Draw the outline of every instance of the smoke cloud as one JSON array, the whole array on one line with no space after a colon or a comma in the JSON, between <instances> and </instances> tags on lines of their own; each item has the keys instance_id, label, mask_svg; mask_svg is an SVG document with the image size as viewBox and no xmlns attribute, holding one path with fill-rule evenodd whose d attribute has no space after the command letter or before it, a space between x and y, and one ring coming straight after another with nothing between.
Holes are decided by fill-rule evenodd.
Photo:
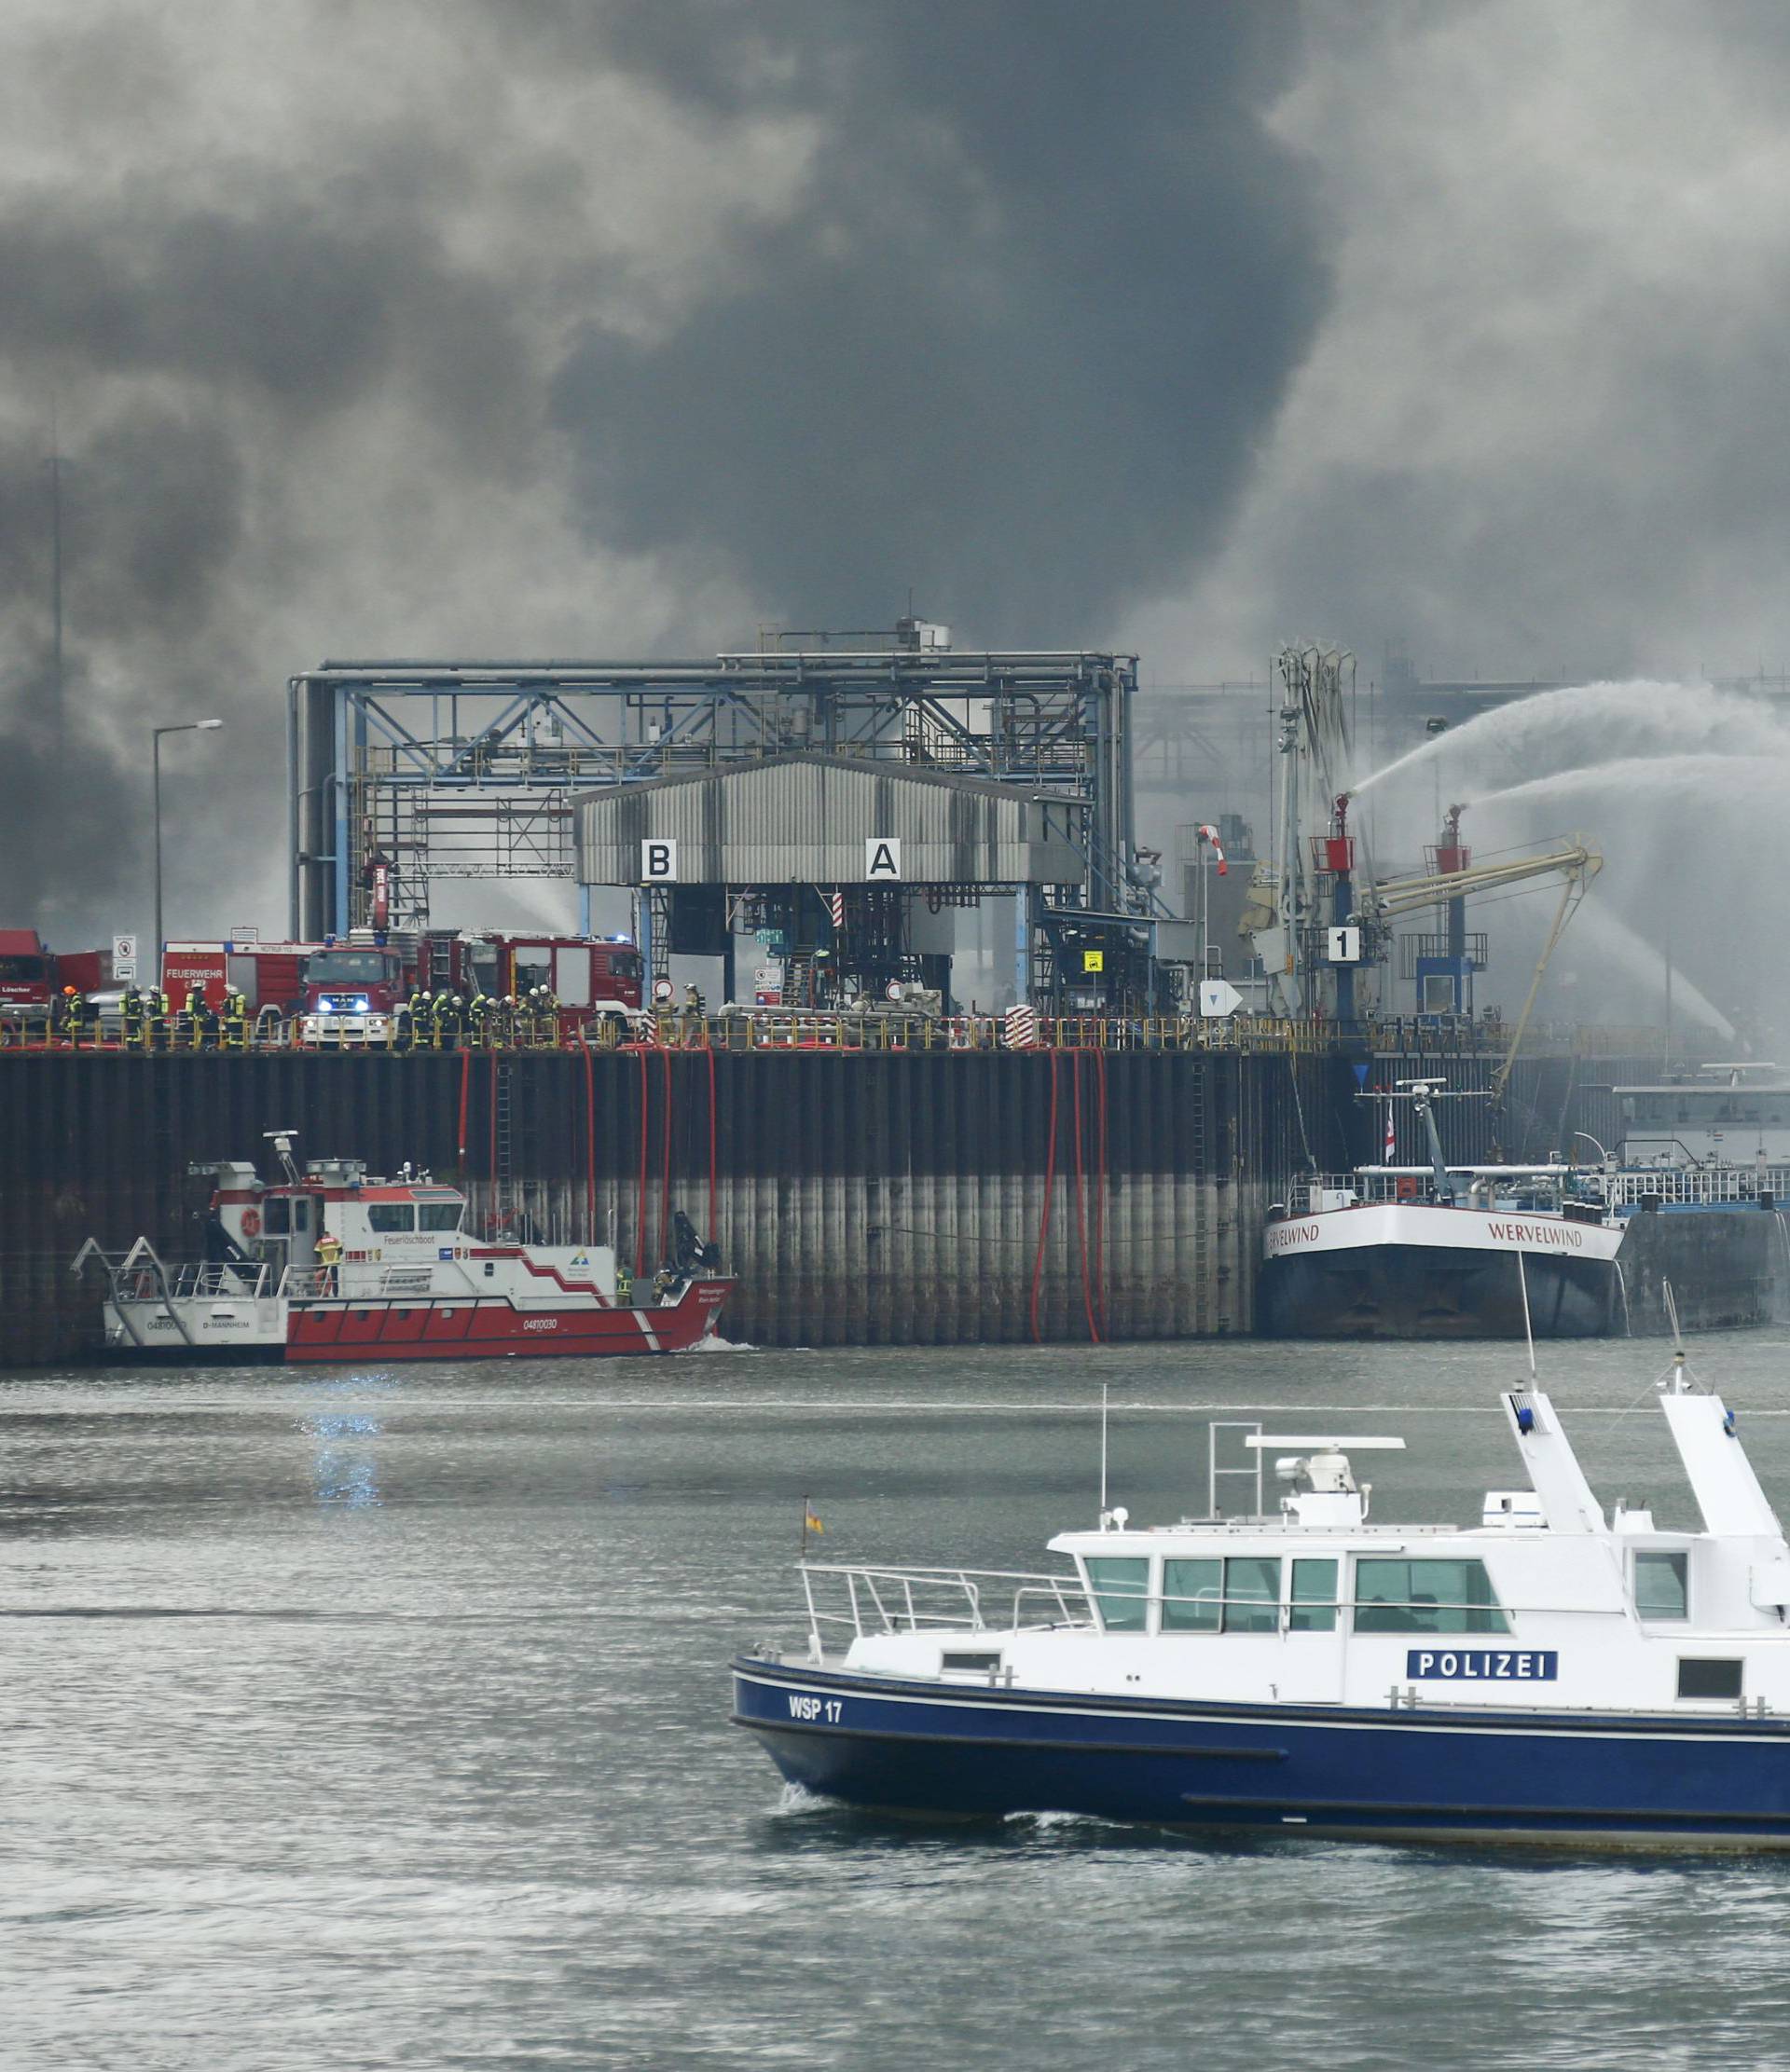
<instances>
[{"instance_id":1,"label":"smoke cloud","mask_svg":"<svg viewBox=\"0 0 1790 2072\"><path fill-rule=\"evenodd\" d=\"M665 0L388 0L379 9L229 0L192 11L20 0L0 26L0 695L6 913L68 946L147 922L149 728L215 714L224 732L169 742L164 761L170 933L282 920L283 678L329 652L695 652L750 638L759 621L884 625L915 599L975 639L1048 643L1114 637L1128 600L1169 589L1215 549L1328 300L1314 170L1265 120L1299 73L1295 8L1090 10L1064 0L682 6ZM50 666L48 470L52 419L63 470L66 653L60 692Z\"/></svg>"}]
</instances>

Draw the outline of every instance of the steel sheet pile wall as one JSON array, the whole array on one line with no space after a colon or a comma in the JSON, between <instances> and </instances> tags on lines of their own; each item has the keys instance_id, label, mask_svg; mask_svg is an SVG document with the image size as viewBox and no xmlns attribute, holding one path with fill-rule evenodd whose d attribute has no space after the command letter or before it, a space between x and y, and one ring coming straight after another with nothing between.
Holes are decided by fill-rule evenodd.
<instances>
[{"instance_id":1,"label":"steel sheet pile wall","mask_svg":"<svg viewBox=\"0 0 1790 2072\"><path fill-rule=\"evenodd\" d=\"M145 1058L17 1053L0 1058L0 1342L12 1365L78 1356L97 1345L98 1288L72 1282L68 1262L90 1233L117 1247L145 1232L169 1257L196 1254L208 1183L186 1176L190 1159L264 1156L267 1131L296 1130L302 1154L358 1156L388 1173L407 1159L467 1180L479 1209L528 1214L544 1230L614 1242L629 1265L656 1265L669 1212L681 1206L700 1228L712 1227L743 1287L723 1322L729 1335L769 1344L959 1343L1244 1333L1251 1328L1256 1258L1264 1207L1305 1164L1306 1139L1329 1130L1354 1077L1336 1061L1210 1055L936 1053L844 1057L694 1052Z\"/></svg>"}]
</instances>

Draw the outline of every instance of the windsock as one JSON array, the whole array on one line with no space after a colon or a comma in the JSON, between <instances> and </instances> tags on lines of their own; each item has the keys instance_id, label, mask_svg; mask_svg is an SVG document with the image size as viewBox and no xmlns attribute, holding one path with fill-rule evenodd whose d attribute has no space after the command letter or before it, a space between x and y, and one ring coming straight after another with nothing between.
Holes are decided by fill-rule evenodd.
<instances>
[{"instance_id":1,"label":"windsock","mask_svg":"<svg viewBox=\"0 0 1790 2072\"><path fill-rule=\"evenodd\" d=\"M1221 876L1228 874L1228 866L1217 829L1211 825L1200 824L1196 830L1198 838L1211 846L1217 858L1218 874Z\"/></svg>"}]
</instances>

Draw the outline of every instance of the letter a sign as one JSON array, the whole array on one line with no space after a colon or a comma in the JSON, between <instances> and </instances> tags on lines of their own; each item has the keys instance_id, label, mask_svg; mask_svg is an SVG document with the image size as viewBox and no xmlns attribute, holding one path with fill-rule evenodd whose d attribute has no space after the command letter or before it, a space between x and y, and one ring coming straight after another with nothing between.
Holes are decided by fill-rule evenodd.
<instances>
[{"instance_id":1,"label":"letter a sign","mask_svg":"<svg viewBox=\"0 0 1790 2072\"><path fill-rule=\"evenodd\" d=\"M641 842L640 882L646 885L675 883L678 877L676 840L649 840Z\"/></svg>"},{"instance_id":2,"label":"letter a sign","mask_svg":"<svg viewBox=\"0 0 1790 2072\"><path fill-rule=\"evenodd\" d=\"M865 881L900 882L902 877L901 851L902 844L900 838L865 838Z\"/></svg>"}]
</instances>

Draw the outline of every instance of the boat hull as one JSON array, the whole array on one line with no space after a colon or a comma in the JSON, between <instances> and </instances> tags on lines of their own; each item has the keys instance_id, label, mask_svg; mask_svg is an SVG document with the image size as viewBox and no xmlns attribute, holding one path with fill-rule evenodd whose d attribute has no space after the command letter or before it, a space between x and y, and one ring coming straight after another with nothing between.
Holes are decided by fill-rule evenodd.
<instances>
[{"instance_id":1,"label":"boat hull","mask_svg":"<svg viewBox=\"0 0 1790 2072\"><path fill-rule=\"evenodd\" d=\"M1047 1811L1245 1833L1319 1833L1384 1839L1473 1839L1662 1848L1790 1848L1790 1722L1722 1712L1690 1716L1502 1713L1486 1708L1294 1707L1226 1705L914 1682L743 1658L734 1664L734 1722L756 1734L787 1780L863 1808L966 1818Z\"/></svg>"},{"instance_id":2,"label":"boat hull","mask_svg":"<svg viewBox=\"0 0 1790 2072\"><path fill-rule=\"evenodd\" d=\"M1621 1280L1617 1262L1624 1233L1617 1227L1537 1212L1509 1212L1412 1202L1367 1204L1287 1217L1270 1224L1264 1234L1259 1301L1260 1329L1268 1337L1451 1340L1524 1338L1524 1300L1537 1338L1605 1337L1622 1328Z\"/></svg>"},{"instance_id":3,"label":"boat hull","mask_svg":"<svg viewBox=\"0 0 1790 2072\"><path fill-rule=\"evenodd\" d=\"M710 1332L735 1283L710 1277L689 1283L677 1302L640 1309L571 1304L557 1309L521 1308L501 1297L347 1298L259 1305L245 1300L241 1320L219 1320L196 1303L186 1338L167 1308L150 1302L137 1305L141 1345L107 1304L108 1348L115 1359L175 1363L330 1365L510 1358L646 1356L688 1351ZM247 1314L262 1309L275 1313L263 1317Z\"/></svg>"},{"instance_id":4,"label":"boat hull","mask_svg":"<svg viewBox=\"0 0 1790 2072\"><path fill-rule=\"evenodd\" d=\"M1425 1340L1522 1339L1524 1336L1522 1293L1511 1255L1390 1244L1271 1259L1263 1265L1260 1286L1262 1334L1276 1338L1414 1339ZM1524 1256L1529 1309L1537 1339L1609 1337L1622 1328L1618 1270L1614 1260Z\"/></svg>"}]
</instances>

